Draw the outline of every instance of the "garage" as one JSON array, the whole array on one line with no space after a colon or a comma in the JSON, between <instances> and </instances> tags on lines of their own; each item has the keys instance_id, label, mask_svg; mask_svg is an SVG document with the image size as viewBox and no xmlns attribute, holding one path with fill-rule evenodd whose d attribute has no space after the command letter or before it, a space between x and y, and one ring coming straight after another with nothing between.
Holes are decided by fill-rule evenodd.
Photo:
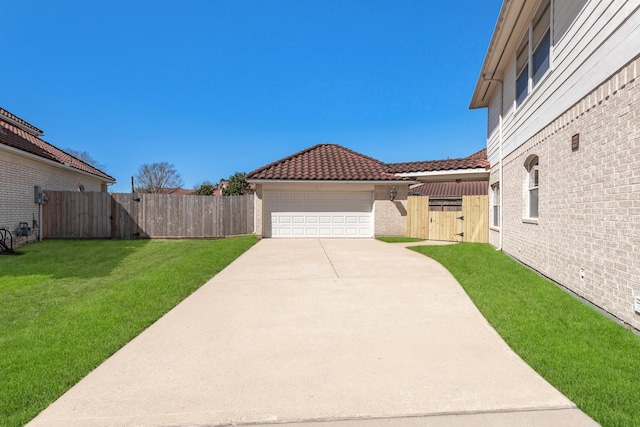
<instances>
[{"instance_id":1,"label":"garage","mask_svg":"<svg viewBox=\"0 0 640 427\"><path fill-rule=\"evenodd\" d=\"M373 237L373 191L333 192L328 191L318 192L268 191L264 193L265 227L265 237L286 238L321 237L329 238L347 237L351 238L360 237L364 238Z\"/></svg>"},{"instance_id":2,"label":"garage","mask_svg":"<svg viewBox=\"0 0 640 427\"><path fill-rule=\"evenodd\" d=\"M335 144L318 144L257 169L246 175L247 182L254 187L255 208L254 213L255 232L257 236L279 238L371 238L377 236L406 235L407 218L406 203L409 184L414 182L409 178L396 176L385 163Z\"/></svg>"}]
</instances>

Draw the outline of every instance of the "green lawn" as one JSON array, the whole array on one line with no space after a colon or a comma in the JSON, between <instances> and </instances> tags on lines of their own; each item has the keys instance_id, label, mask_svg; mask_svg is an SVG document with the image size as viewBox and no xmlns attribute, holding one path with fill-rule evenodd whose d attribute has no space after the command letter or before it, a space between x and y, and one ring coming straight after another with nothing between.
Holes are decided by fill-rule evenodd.
<instances>
[{"instance_id":1,"label":"green lawn","mask_svg":"<svg viewBox=\"0 0 640 427\"><path fill-rule=\"evenodd\" d=\"M486 318L517 354L548 381L575 403L586 413L604 426L640 426L640 337L585 304L489 245L464 243L450 246L423 246L411 248L438 261L453 274Z\"/></svg>"},{"instance_id":2,"label":"green lawn","mask_svg":"<svg viewBox=\"0 0 640 427\"><path fill-rule=\"evenodd\" d=\"M218 240L152 240L118 241L102 240L46 241L21 247L19 256L0 256L0 422L4 426L18 426L26 423L103 361L257 242L255 236Z\"/></svg>"},{"instance_id":3,"label":"green lawn","mask_svg":"<svg viewBox=\"0 0 640 427\"><path fill-rule=\"evenodd\" d=\"M377 240L378 240L389 243L404 243L421 242L425 240L425 239L418 238L414 238L398 236L393 236L389 237L378 237Z\"/></svg>"}]
</instances>

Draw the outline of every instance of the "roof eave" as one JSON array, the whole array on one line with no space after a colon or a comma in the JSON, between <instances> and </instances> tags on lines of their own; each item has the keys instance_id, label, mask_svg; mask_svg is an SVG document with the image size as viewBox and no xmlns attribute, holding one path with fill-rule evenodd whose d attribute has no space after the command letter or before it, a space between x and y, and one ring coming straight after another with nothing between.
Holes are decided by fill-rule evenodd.
<instances>
[{"instance_id":1,"label":"roof eave","mask_svg":"<svg viewBox=\"0 0 640 427\"><path fill-rule=\"evenodd\" d=\"M464 175L466 174L489 173L489 169L481 167L479 168L455 169L447 170L423 171L398 173L396 175L404 177L412 177L429 176L452 175Z\"/></svg>"},{"instance_id":2,"label":"roof eave","mask_svg":"<svg viewBox=\"0 0 640 427\"><path fill-rule=\"evenodd\" d=\"M474 168L472 169L464 169L448 170L400 173L398 175L403 177L412 178L419 182L438 181L443 181L459 179L472 181L473 180L488 180L490 175L490 170L485 168Z\"/></svg>"},{"instance_id":3,"label":"roof eave","mask_svg":"<svg viewBox=\"0 0 640 427\"><path fill-rule=\"evenodd\" d=\"M72 166L70 164L64 163L54 160L48 159L38 155L16 148L4 144L0 144L0 148L10 152L16 154L32 159L63 169L97 179L108 184L113 184L117 181L113 178L110 179L88 172L82 170Z\"/></svg>"},{"instance_id":4,"label":"roof eave","mask_svg":"<svg viewBox=\"0 0 640 427\"><path fill-rule=\"evenodd\" d=\"M505 69L510 62L520 40L520 35L529 18L533 12L536 2L521 0L504 0L496 22L492 36L474 90L469 107L471 109L484 108L488 107L491 97L495 90L499 89L498 82L486 80L487 79L495 79L502 80Z\"/></svg>"},{"instance_id":5,"label":"roof eave","mask_svg":"<svg viewBox=\"0 0 640 427\"><path fill-rule=\"evenodd\" d=\"M379 185L384 184L412 184L417 182L410 179L386 180L316 180L278 179L247 179L248 183L256 184L271 183L312 183L316 184L320 183L331 184L375 184Z\"/></svg>"}]
</instances>

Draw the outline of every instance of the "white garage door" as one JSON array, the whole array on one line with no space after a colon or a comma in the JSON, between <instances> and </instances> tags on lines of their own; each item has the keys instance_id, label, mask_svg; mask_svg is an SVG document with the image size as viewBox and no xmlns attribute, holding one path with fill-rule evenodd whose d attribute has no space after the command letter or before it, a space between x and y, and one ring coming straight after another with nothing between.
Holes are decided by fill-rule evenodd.
<instances>
[{"instance_id":1,"label":"white garage door","mask_svg":"<svg viewBox=\"0 0 640 427\"><path fill-rule=\"evenodd\" d=\"M372 192L267 192L265 196L266 212L266 219L271 223L266 225L266 237L292 238L301 237L373 237L372 205L373 196Z\"/></svg>"}]
</instances>

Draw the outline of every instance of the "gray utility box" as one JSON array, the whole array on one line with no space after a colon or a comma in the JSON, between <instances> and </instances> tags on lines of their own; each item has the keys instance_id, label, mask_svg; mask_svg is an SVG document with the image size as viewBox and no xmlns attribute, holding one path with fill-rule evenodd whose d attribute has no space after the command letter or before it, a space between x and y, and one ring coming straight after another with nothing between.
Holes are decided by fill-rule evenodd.
<instances>
[{"instance_id":1,"label":"gray utility box","mask_svg":"<svg viewBox=\"0 0 640 427\"><path fill-rule=\"evenodd\" d=\"M42 190L40 186L34 186L34 203L37 204L43 204L44 202L44 196Z\"/></svg>"}]
</instances>

